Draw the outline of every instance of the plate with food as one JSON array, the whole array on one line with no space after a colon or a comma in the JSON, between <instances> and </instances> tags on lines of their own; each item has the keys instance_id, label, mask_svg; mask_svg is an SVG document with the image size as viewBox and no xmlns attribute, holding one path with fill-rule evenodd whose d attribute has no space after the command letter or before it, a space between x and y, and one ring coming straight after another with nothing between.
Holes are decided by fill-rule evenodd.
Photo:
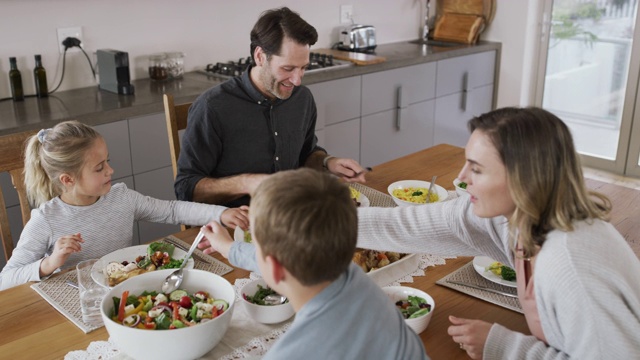
<instances>
[{"instance_id":1,"label":"plate with food","mask_svg":"<svg viewBox=\"0 0 640 360\"><path fill-rule=\"evenodd\" d=\"M234 231L234 240L237 241L243 241L249 243L251 243L251 234L249 230L245 231L239 227L236 227Z\"/></svg>"},{"instance_id":2,"label":"plate with food","mask_svg":"<svg viewBox=\"0 0 640 360\"><path fill-rule=\"evenodd\" d=\"M186 255L185 251L174 246L175 245L159 242L155 242L148 245L141 245L129 247L117 250L102 257L94 266L100 266L104 268L92 270L92 279L105 287L112 287L132 277L140 274L158 269L165 269L178 268L181 264ZM193 269L195 264L193 258L189 258L184 268Z\"/></svg>"},{"instance_id":3,"label":"plate with food","mask_svg":"<svg viewBox=\"0 0 640 360\"><path fill-rule=\"evenodd\" d=\"M474 258L473 263L474 269L482 276L486 279L495 283L514 288L517 287L515 271L510 267L485 256L478 256Z\"/></svg>"},{"instance_id":4,"label":"plate with food","mask_svg":"<svg viewBox=\"0 0 640 360\"><path fill-rule=\"evenodd\" d=\"M370 202L368 198L363 194L354 188L350 186L349 187L349 188L351 192L351 197L354 201L355 202L357 207L366 207L370 206Z\"/></svg>"},{"instance_id":5,"label":"plate with food","mask_svg":"<svg viewBox=\"0 0 640 360\"><path fill-rule=\"evenodd\" d=\"M381 286L386 286L405 276L413 273L419 269L419 256L416 254L405 254L394 252L386 252L367 249L362 249L358 248L355 252L352 260L377 284Z\"/></svg>"}]
</instances>

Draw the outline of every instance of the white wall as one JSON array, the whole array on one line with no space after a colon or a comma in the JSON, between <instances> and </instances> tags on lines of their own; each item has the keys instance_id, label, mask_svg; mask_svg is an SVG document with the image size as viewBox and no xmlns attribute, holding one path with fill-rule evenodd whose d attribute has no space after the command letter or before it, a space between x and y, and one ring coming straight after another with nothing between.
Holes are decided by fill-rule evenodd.
<instances>
[{"instance_id":1,"label":"white wall","mask_svg":"<svg viewBox=\"0 0 640 360\"><path fill-rule=\"evenodd\" d=\"M261 12L269 8L289 6L318 29L319 39L316 48L331 46L338 38L340 4L353 4L355 22L376 25L378 42L382 44L418 38L421 34L424 0L326 0L319 2L284 0L248 0L240 1L218 0L114 0L102 1L80 0L0 0L0 98L10 96L8 74L9 68L8 57L15 56L22 74L25 93L34 94L32 70L34 65L33 54L41 54L48 74L50 90L59 81L54 77L60 60L56 28L82 26L85 50L91 55L98 48L110 48L129 52L133 79L148 77L146 55L162 51L182 51L186 53L185 64L186 71L203 68L207 63L232 60L249 55L249 32ZM516 0L497 0L497 11L493 22L481 36L482 39L502 42L502 56L498 100L498 106L533 104L533 67L535 63L538 1ZM95 85L85 57L81 52L67 53L67 68L61 90Z\"/></svg>"},{"instance_id":2,"label":"white wall","mask_svg":"<svg viewBox=\"0 0 640 360\"><path fill-rule=\"evenodd\" d=\"M34 54L41 54L48 76L50 89L59 82L54 78L59 58L57 28L82 26L85 50L91 55L96 49L109 48L128 52L134 79L148 77L146 55L162 51L182 51L186 53L185 64L186 71L203 68L207 63L234 60L249 55L249 32L262 11L271 8L287 6L296 11L318 30L319 38L316 48L330 47L338 38L340 4L353 4L355 22L376 25L378 43L386 43L415 39L419 36L423 1L413 0L324 0L320 2L284 0L248 0L240 1L218 0L109 0L103 1L81 0L0 0L0 98L11 96L8 76L10 56L17 57L26 95L34 93L33 75ZM95 85L87 61L81 52L67 53L67 68L61 90Z\"/></svg>"}]
</instances>

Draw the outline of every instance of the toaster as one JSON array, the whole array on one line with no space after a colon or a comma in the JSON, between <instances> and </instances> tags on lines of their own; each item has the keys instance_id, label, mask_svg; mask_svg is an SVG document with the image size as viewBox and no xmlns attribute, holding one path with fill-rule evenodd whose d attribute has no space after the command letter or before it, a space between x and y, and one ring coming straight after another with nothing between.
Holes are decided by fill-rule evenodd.
<instances>
[{"instance_id":1,"label":"toaster","mask_svg":"<svg viewBox=\"0 0 640 360\"><path fill-rule=\"evenodd\" d=\"M375 27L370 25L365 25L354 24L343 28L340 33L340 37L338 47L341 50L361 52L365 52L374 50L377 44L376 43Z\"/></svg>"}]
</instances>

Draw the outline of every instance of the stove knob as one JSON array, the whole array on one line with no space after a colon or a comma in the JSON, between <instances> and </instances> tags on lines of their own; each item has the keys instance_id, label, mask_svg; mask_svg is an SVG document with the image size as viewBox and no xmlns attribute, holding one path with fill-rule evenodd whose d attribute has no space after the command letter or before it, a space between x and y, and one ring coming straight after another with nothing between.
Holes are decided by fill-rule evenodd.
<instances>
[{"instance_id":1,"label":"stove knob","mask_svg":"<svg viewBox=\"0 0 640 360\"><path fill-rule=\"evenodd\" d=\"M332 55L328 55L328 66L333 66L334 64L333 59L334 61L334 56Z\"/></svg>"}]
</instances>

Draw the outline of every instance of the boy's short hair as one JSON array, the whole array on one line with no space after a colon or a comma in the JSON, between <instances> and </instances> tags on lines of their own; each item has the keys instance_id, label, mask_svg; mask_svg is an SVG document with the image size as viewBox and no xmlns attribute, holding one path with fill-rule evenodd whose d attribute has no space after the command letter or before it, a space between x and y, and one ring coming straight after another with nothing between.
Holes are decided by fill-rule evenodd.
<instances>
[{"instance_id":1,"label":"boy's short hair","mask_svg":"<svg viewBox=\"0 0 640 360\"><path fill-rule=\"evenodd\" d=\"M253 234L261 249L263 256L271 255L276 259L303 285L310 286L325 281L333 281L347 269L354 254L357 238L357 210L347 186L331 175L310 169L302 169L277 172L261 183L252 195L250 217Z\"/></svg>"}]
</instances>

